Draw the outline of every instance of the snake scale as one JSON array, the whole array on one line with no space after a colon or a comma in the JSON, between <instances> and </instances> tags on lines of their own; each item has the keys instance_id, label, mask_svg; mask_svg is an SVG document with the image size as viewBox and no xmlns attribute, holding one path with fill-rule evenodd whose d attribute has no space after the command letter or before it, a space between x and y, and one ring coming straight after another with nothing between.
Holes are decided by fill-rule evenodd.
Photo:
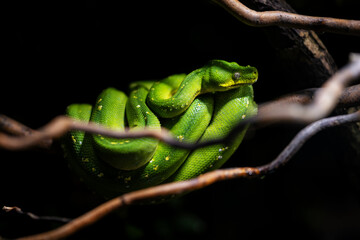
<instances>
[{"instance_id":1,"label":"snake scale","mask_svg":"<svg viewBox=\"0 0 360 240\"><path fill-rule=\"evenodd\" d=\"M111 129L135 131L147 128L157 131L161 131L161 127L165 127L181 142L193 143L226 136L239 121L257 113L257 106L253 99L253 91L252 84L257 81L258 75L256 68L249 66L241 66L234 62L229 62L221 60L213 60L204 66L187 74L172 75L158 82L148 81L133 82L130 86L129 96L114 88L108 88L101 92L96 101L94 106L87 104L73 104L67 107L67 115L77 120L90 121ZM64 137L62 145L70 166L91 189L100 194L109 197L116 196L122 193L152 186L165 182L186 180L220 167L226 162L239 146L246 131L246 127L231 142L213 145L191 151L170 146L152 138L128 139L116 139L94 134L86 133L79 131L72 131Z\"/></svg>"}]
</instances>

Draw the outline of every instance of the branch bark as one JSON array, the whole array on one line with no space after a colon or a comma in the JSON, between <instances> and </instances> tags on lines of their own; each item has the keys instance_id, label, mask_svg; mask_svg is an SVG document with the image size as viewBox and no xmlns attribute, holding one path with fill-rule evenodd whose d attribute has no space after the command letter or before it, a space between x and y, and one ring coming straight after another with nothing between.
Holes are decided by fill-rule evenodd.
<instances>
[{"instance_id":1,"label":"branch bark","mask_svg":"<svg viewBox=\"0 0 360 240\"><path fill-rule=\"evenodd\" d=\"M271 27L263 28L263 31L266 35L268 40L272 47L273 51L271 59L276 58L278 62L276 63L282 66L280 69L276 68L274 74L282 76L286 80L279 83L287 89L294 89L294 90L320 86L331 76L338 70L334 60L323 43L315 32L310 30L309 30L277 26L275 27ZM293 8L283 0L274 0L270 1L266 0L244 0L242 2L247 4L259 12L278 11L297 14Z\"/></svg>"},{"instance_id":2,"label":"branch bark","mask_svg":"<svg viewBox=\"0 0 360 240\"><path fill-rule=\"evenodd\" d=\"M68 223L54 230L36 235L20 238L19 240L60 239L67 237L92 224L99 220L118 208L138 203L156 198L170 197L203 188L217 182L227 180L238 178L243 178L258 177L272 172L288 162L291 158L303 145L307 140L317 133L327 128L353 122L360 121L360 111L351 114L338 116L320 120L311 124L298 133L285 149L279 154L277 158L268 164L257 167L251 167L237 168L217 170L203 174L196 178L185 181L168 183L128 193L108 201Z\"/></svg>"},{"instance_id":3,"label":"branch bark","mask_svg":"<svg viewBox=\"0 0 360 240\"><path fill-rule=\"evenodd\" d=\"M245 124L257 122L257 123L286 122L297 122L308 123L319 119L328 115L334 109L342 95L346 85L355 79L360 78L360 58L349 64L340 70L325 83L322 88L318 89L314 94L314 98L312 102L306 105L297 103L275 104L259 109L258 115L252 118L246 119L238 124L229 135L224 138L216 139L204 142L193 144L178 141L168 130L163 128L161 132L147 129L136 131L114 131L100 126L93 123L86 123L74 120L63 116L59 116L37 131L31 131L31 134L26 134L30 130L26 130L24 136L13 136L4 133L0 133L0 147L10 150L18 150L40 145L47 141L60 137L70 130L79 130L116 138L130 138L151 137L156 138L170 145L187 149L194 149L230 140ZM6 116L0 115L1 126L8 126L8 120L15 130L14 120L8 119ZM359 93L350 95L356 98L352 101L358 102L359 98ZM18 132L22 129L18 127Z\"/></svg>"},{"instance_id":4,"label":"branch bark","mask_svg":"<svg viewBox=\"0 0 360 240\"><path fill-rule=\"evenodd\" d=\"M346 86L350 84L350 82L360 77L360 60L357 60L344 67L340 70L334 75L314 94L314 98L312 102L308 105L296 104L290 104L270 110L264 111L258 114L257 118L262 120L260 121L287 121L310 122L321 118L328 115L334 108L338 102Z\"/></svg>"},{"instance_id":5,"label":"branch bark","mask_svg":"<svg viewBox=\"0 0 360 240\"><path fill-rule=\"evenodd\" d=\"M256 27L277 26L289 27L305 29L309 29L317 31L338 33L343 34L360 35L360 21L356 20L349 20L325 17L316 17L297 14L284 12L280 11L274 11L258 12L251 9L247 7L239 1L235 0L216 0L214 1L223 7L229 12L245 24Z\"/></svg>"}]
</instances>

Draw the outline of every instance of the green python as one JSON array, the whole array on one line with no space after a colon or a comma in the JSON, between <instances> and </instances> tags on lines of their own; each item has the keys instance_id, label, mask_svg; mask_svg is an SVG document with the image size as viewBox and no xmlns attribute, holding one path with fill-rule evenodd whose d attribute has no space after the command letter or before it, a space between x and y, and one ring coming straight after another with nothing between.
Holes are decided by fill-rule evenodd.
<instances>
[{"instance_id":1,"label":"green python","mask_svg":"<svg viewBox=\"0 0 360 240\"><path fill-rule=\"evenodd\" d=\"M237 123L257 113L257 106L253 99L253 91L252 84L257 81L258 75L256 68L249 66L241 66L234 62L228 62L221 60L213 60L204 66L187 74L179 74L170 76L158 82L148 81L140 81L131 84L129 95L114 88L105 89L98 97L94 106L87 104L73 104L67 107L67 115L77 120L90 121L111 129L135 131L146 128L161 132L161 127L165 127L181 142L194 143L226 136ZM186 180L220 167L226 162L239 146L248 127L238 133L236 138L226 143L212 145L191 151L170 146L152 138L128 139L116 139L95 134L73 131L64 137L62 145L70 166L89 187L99 194L109 197L115 196L122 193L152 186L165 182Z\"/></svg>"}]
</instances>

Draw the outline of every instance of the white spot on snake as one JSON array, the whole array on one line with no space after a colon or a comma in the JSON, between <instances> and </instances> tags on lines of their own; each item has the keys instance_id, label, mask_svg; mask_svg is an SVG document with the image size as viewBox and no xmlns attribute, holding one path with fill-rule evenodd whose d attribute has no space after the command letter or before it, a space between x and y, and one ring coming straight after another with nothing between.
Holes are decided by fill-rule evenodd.
<instances>
[{"instance_id":1,"label":"white spot on snake","mask_svg":"<svg viewBox=\"0 0 360 240\"><path fill-rule=\"evenodd\" d=\"M124 180L125 183L129 183L127 182L131 181L131 176L127 177L125 177Z\"/></svg>"},{"instance_id":2,"label":"white spot on snake","mask_svg":"<svg viewBox=\"0 0 360 240\"><path fill-rule=\"evenodd\" d=\"M82 158L82 162L86 163L89 162L89 158Z\"/></svg>"},{"instance_id":3,"label":"white spot on snake","mask_svg":"<svg viewBox=\"0 0 360 240\"><path fill-rule=\"evenodd\" d=\"M151 164L155 159L153 157L150 161Z\"/></svg>"},{"instance_id":4,"label":"white spot on snake","mask_svg":"<svg viewBox=\"0 0 360 240\"><path fill-rule=\"evenodd\" d=\"M159 165L156 165L156 167L155 165L153 169L156 171L158 170Z\"/></svg>"},{"instance_id":5,"label":"white spot on snake","mask_svg":"<svg viewBox=\"0 0 360 240\"><path fill-rule=\"evenodd\" d=\"M100 178L104 176L104 172L103 174L102 172L97 175L99 178Z\"/></svg>"},{"instance_id":6,"label":"white spot on snake","mask_svg":"<svg viewBox=\"0 0 360 240\"><path fill-rule=\"evenodd\" d=\"M74 143L76 143L77 142L75 137L72 135L71 137Z\"/></svg>"},{"instance_id":7,"label":"white spot on snake","mask_svg":"<svg viewBox=\"0 0 360 240\"><path fill-rule=\"evenodd\" d=\"M167 161L171 158L168 156L166 158L165 156L165 161Z\"/></svg>"},{"instance_id":8,"label":"white spot on snake","mask_svg":"<svg viewBox=\"0 0 360 240\"><path fill-rule=\"evenodd\" d=\"M91 169L93 173L94 172L97 170L94 168Z\"/></svg>"},{"instance_id":9,"label":"white spot on snake","mask_svg":"<svg viewBox=\"0 0 360 240\"><path fill-rule=\"evenodd\" d=\"M145 178L148 178L150 176L147 174L146 173Z\"/></svg>"},{"instance_id":10,"label":"white spot on snake","mask_svg":"<svg viewBox=\"0 0 360 240\"><path fill-rule=\"evenodd\" d=\"M137 105L136 108L140 108L140 105Z\"/></svg>"},{"instance_id":11,"label":"white spot on snake","mask_svg":"<svg viewBox=\"0 0 360 240\"><path fill-rule=\"evenodd\" d=\"M99 105L97 109L100 111L100 109L101 111L103 106L101 105Z\"/></svg>"},{"instance_id":12,"label":"white spot on snake","mask_svg":"<svg viewBox=\"0 0 360 240\"><path fill-rule=\"evenodd\" d=\"M102 101L102 98L101 98L96 102L99 103Z\"/></svg>"},{"instance_id":13,"label":"white spot on snake","mask_svg":"<svg viewBox=\"0 0 360 240\"><path fill-rule=\"evenodd\" d=\"M244 115L246 114L242 115L242 119L245 119L246 115Z\"/></svg>"},{"instance_id":14,"label":"white spot on snake","mask_svg":"<svg viewBox=\"0 0 360 240\"><path fill-rule=\"evenodd\" d=\"M223 158L220 154L218 157L217 155L217 160L219 160Z\"/></svg>"},{"instance_id":15,"label":"white spot on snake","mask_svg":"<svg viewBox=\"0 0 360 240\"><path fill-rule=\"evenodd\" d=\"M184 138L184 136L180 135L181 136L177 136L177 139L180 141L178 142L182 142Z\"/></svg>"}]
</instances>

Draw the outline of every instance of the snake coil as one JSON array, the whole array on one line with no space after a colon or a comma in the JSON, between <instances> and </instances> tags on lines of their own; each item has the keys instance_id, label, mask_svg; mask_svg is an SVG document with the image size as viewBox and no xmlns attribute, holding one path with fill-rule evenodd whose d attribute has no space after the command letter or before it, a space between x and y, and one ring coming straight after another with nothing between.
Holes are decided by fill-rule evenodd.
<instances>
[{"instance_id":1,"label":"snake coil","mask_svg":"<svg viewBox=\"0 0 360 240\"><path fill-rule=\"evenodd\" d=\"M188 74L179 74L170 76L158 82L141 81L131 84L129 96L114 88L105 89L98 97L93 108L90 104L72 104L67 109L67 115L75 119L94 122L115 130L123 130L128 127L133 131L149 128L160 132L162 127L167 128L180 141L193 143L226 136L239 121L257 113L257 106L253 99L253 89L251 84L257 81L258 74L256 68L248 66L240 66L236 63L231 63L221 60L213 60L203 67ZM130 139L116 139L94 134L85 133L80 131L72 131L64 138L62 146L70 166L89 187L100 194L109 197L117 196L122 193L144 188L165 182L186 180L220 167L226 162L239 146L246 131L246 127L231 142L213 145L191 151L173 147L152 138Z\"/></svg>"}]
</instances>

